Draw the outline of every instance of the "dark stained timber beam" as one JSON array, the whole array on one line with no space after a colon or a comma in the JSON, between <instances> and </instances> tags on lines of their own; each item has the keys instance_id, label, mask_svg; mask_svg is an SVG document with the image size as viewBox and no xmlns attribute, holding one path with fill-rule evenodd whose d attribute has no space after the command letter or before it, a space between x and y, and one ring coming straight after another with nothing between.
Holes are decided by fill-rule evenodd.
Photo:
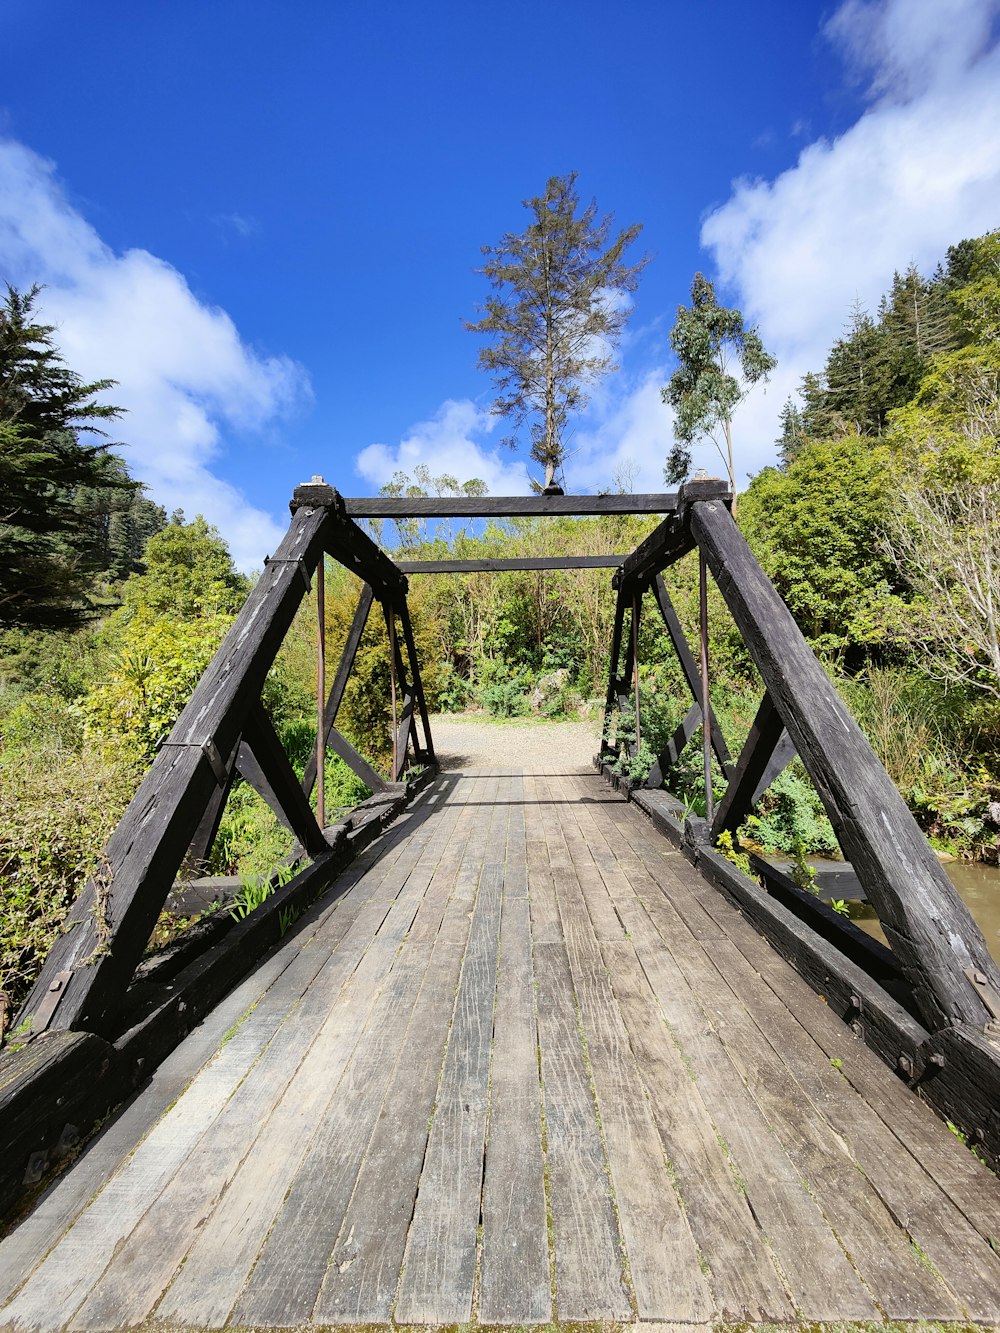
<instances>
[{"instance_id":1,"label":"dark stained timber beam","mask_svg":"<svg viewBox=\"0 0 1000 1333\"><path fill-rule=\"evenodd\" d=\"M881 764L747 545L724 504L714 501L692 502L688 514L691 533L704 554L769 693L830 816L842 848L865 888L927 1025L934 1030L965 1022L983 1028L992 1015L981 993L985 988L1000 997L1000 972L976 923L950 882Z\"/></svg>"},{"instance_id":2,"label":"dark stained timber beam","mask_svg":"<svg viewBox=\"0 0 1000 1333\"><path fill-rule=\"evenodd\" d=\"M301 506L324 509L330 517L327 533L327 551L365 582L370 583L379 597L406 594L406 579L393 562L377 545L368 534L347 515L343 498L336 489L320 479L295 488L291 505L293 515Z\"/></svg>"},{"instance_id":3,"label":"dark stained timber beam","mask_svg":"<svg viewBox=\"0 0 1000 1333\"><path fill-rule=\"evenodd\" d=\"M328 851L328 845L285 751L263 706L258 704L248 717L236 764L243 776L271 807L312 857Z\"/></svg>"},{"instance_id":4,"label":"dark stained timber beam","mask_svg":"<svg viewBox=\"0 0 1000 1333\"><path fill-rule=\"evenodd\" d=\"M611 717L616 705L620 682L618 674L624 620L625 594L619 589L617 594L610 655L609 660L609 673L602 732L602 747L608 744Z\"/></svg>"},{"instance_id":5,"label":"dark stained timber beam","mask_svg":"<svg viewBox=\"0 0 1000 1333\"><path fill-rule=\"evenodd\" d=\"M370 612L374 597L371 586L365 582L362 588L358 603L346 641L334 681L329 692L324 712L324 732L328 734L336 719ZM311 793L315 785L317 772L317 753L315 745L303 775L302 786L307 794Z\"/></svg>"},{"instance_id":6,"label":"dark stained timber beam","mask_svg":"<svg viewBox=\"0 0 1000 1333\"><path fill-rule=\"evenodd\" d=\"M334 751L370 789L373 793L387 790L388 784L381 776L334 726L328 734L328 747Z\"/></svg>"},{"instance_id":7,"label":"dark stained timber beam","mask_svg":"<svg viewBox=\"0 0 1000 1333\"><path fill-rule=\"evenodd\" d=\"M692 549L693 543L684 517L688 504L694 499L711 499L727 504L731 502L731 492L726 484L718 481L696 481L687 483L678 491L676 511L667 518L626 559L613 584L630 595L636 589L644 589L653 577Z\"/></svg>"},{"instance_id":8,"label":"dark stained timber beam","mask_svg":"<svg viewBox=\"0 0 1000 1333\"><path fill-rule=\"evenodd\" d=\"M677 763L684 749L694 734L701 727L702 715L701 704L695 701L667 743L663 751L653 765L647 778L645 786L652 789L660 789L667 774Z\"/></svg>"},{"instance_id":9,"label":"dark stained timber beam","mask_svg":"<svg viewBox=\"0 0 1000 1333\"><path fill-rule=\"evenodd\" d=\"M456 559L397 562L397 566L405 575L426 574L491 572L538 571L551 570L619 568L624 562L627 555L611 555L607 556L574 556L498 559Z\"/></svg>"},{"instance_id":10,"label":"dark stained timber beam","mask_svg":"<svg viewBox=\"0 0 1000 1333\"><path fill-rule=\"evenodd\" d=\"M662 576L658 574L653 583L654 595L689 688L696 701L700 701L701 693L700 672L669 596ZM732 760L714 709L710 709L711 737L714 751L727 778L731 777L733 772Z\"/></svg>"},{"instance_id":11,"label":"dark stained timber beam","mask_svg":"<svg viewBox=\"0 0 1000 1333\"><path fill-rule=\"evenodd\" d=\"M409 615L407 603L405 597L399 608L399 612L405 646L410 665L410 674L424 737L423 749L417 750L418 758L433 762L435 757L427 707L420 674L419 663L411 621Z\"/></svg>"},{"instance_id":12,"label":"dark stained timber beam","mask_svg":"<svg viewBox=\"0 0 1000 1333\"><path fill-rule=\"evenodd\" d=\"M724 830L734 832L743 822L753 805L772 756L784 732L784 723L766 690L739 758L736 769L718 806L712 826L711 838L713 845Z\"/></svg>"},{"instance_id":13,"label":"dark stained timber beam","mask_svg":"<svg viewBox=\"0 0 1000 1333\"><path fill-rule=\"evenodd\" d=\"M677 506L677 492L651 494L532 496L498 497L343 497L344 513L351 518L497 518L531 516L580 516L610 514L656 514L672 512Z\"/></svg>"},{"instance_id":14,"label":"dark stained timber beam","mask_svg":"<svg viewBox=\"0 0 1000 1333\"><path fill-rule=\"evenodd\" d=\"M228 783L226 760L236 746L251 708L259 699L265 678L309 585L309 577L325 548L330 524L327 508L302 505L295 511L288 532L261 575L106 846L94 874L70 910L65 929L53 946L17 1022L33 1018L54 985L57 1002L47 1026L106 1033L112 1030L132 978L184 856L193 839L216 787ZM58 980L67 971L69 981Z\"/></svg>"}]
</instances>

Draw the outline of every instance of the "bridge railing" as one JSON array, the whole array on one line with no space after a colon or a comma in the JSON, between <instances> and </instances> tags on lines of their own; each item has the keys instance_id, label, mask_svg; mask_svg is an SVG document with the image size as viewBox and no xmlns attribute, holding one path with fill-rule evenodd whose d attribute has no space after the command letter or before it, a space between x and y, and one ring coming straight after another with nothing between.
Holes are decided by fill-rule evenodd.
<instances>
[{"instance_id":1,"label":"bridge railing","mask_svg":"<svg viewBox=\"0 0 1000 1333\"><path fill-rule=\"evenodd\" d=\"M73 1029L109 1036L120 1031L128 988L159 915L183 863L201 863L208 857L232 783L240 775L255 788L288 826L313 866L299 873L319 892L322 865L329 881L344 859L334 855L345 828L324 829L323 800L315 814L309 800L321 770L316 757L330 747L371 787L374 802L386 809L405 794L400 782L411 755L423 767L435 760L406 598L407 578L347 514L335 489L319 481L296 489L289 531L261 575L109 841L97 871L77 899L15 1024L23 1039L47 1030ZM321 587L325 556L334 558L362 579L360 600L331 689L316 713L327 745L314 748L303 782L299 781L260 699L266 676L314 578ZM387 782L335 726L337 715L373 602L381 604L389 634L394 709L392 782ZM318 675L323 676L325 626L320 602Z\"/></svg>"},{"instance_id":2,"label":"bridge railing","mask_svg":"<svg viewBox=\"0 0 1000 1333\"><path fill-rule=\"evenodd\" d=\"M996 1154L1000 1154L1000 1051L995 1035L1000 1013L1000 971L982 935L885 770L737 528L730 511L731 495L723 483L695 481L682 488L674 512L627 558L613 580L617 594L605 715L605 766L623 751L634 759L642 739L638 629L647 593L661 616L694 702L654 764L640 802L673 828L690 856L760 924L822 991L838 991L842 1015L873 1038L875 1047ZM771 893L764 893L713 849L723 832L735 833L772 781L797 753L810 776L840 843L882 925L890 950L876 946L827 908L802 904L807 896L759 859L754 862ZM706 588L711 573L766 688L742 753L732 758L710 705ZM700 730L703 744L707 818L690 819L658 789L687 744ZM685 638L661 573L691 550L698 553L700 578L700 652L693 651ZM711 753L727 783L717 807L713 801Z\"/></svg>"}]
</instances>

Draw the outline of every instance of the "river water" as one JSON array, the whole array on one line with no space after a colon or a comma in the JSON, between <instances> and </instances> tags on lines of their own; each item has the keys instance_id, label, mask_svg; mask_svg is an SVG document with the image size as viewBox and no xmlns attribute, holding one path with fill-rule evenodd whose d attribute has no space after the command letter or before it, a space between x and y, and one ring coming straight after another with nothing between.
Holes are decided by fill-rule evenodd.
<instances>
[{"instance_id":1,"label":"river water","mask_svg":"<svg viewBox=\"0 0 1000 1333\"><path fill-rule=\"evenodd\" d=\"M944 863L944 868L983 932L994 958L1000 961L1000 868L981 864L972 864L955 861ZM884 938L874 911L867 902L849 902L850 915L860 927L884 942Z\"/></svg>"}]
</instances>

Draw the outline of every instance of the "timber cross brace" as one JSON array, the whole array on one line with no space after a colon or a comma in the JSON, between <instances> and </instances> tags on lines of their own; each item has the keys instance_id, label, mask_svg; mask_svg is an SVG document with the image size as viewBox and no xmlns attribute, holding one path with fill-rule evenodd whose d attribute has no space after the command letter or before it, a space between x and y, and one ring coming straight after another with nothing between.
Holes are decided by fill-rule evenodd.
<instances>
[{"instance_id":1,"label":"timber cross brace","mask_svg":"<svg viewBox=\"0 0 1000 1333\"><path fill-rule=\"evenodd\" d=\"M865 1039L951 1118L969 1128L1000 1159L1000 1053L994 1026L1000 1018L1000 972L977 928L877 758L736 527L728 488L716 481L693 481L673 495L346 500L319 479L295 490L289 531L260 578L109 842L99 871L81 894L17 1022L33 1028L97 1034L112 1039L132 1023L119 1045L137 1031L128 990L160 911L184 858L206 857L237 773L263 795L313 861L279 892L314 897L333 883L344 867L347 844L364 830L320 827L310 805L318 751L299 783L260 700L263 683L311 580L329 555L362 579L360 599L333 682L317 712L327 743L372 789L375 808L396 811L406 804L402 778L410 753L432 775L435 759L407 602L407 574L489 570L614 567L615 606L601 763L616 753L635 759L642 739L638 627L646 594L653 597L692 696L691 707L653 765L646 788L632 797L684 847L708 880L720 887ZM814 784L843 848L879 917L892 951L879 946L758 860L764 890L713 850L720 834L738 828L777 774L797 753ZM629 555L394 563L353 520L371 517L491 517L610 513L667 514L656 530ZM334 725L374 601L379 601L388 631L393 704L393 779L388 784ZM708 698L707 580L710 572L764 681L765 693L741 755L731 757ZM702 731L708 819L688 819L659 787L687 744ZM696 549L701 573L701 653L692 653L669 597L662 571ZM713 751L726 788L715 807L711 779Z\"/></svg>"},{"instance_id":2,"label":"timber cross brace","mask_svg":"<svg viewBox=\"0 0 1000 1333\"><path fill-rule=\"evenodd\" d=\"M316 479L294 491L290 529L261 575L109 841L97 873L78 898L17 1021L35 1035L45 1029L70 1029L110 1036L120 1030L127 990L182 863L204 863L216 836L231 786L239 775L262 796L313 863L294 878L308 882L313 897L341 871L347 825L321 828L309 800L319 773L315 746L301 784L260 700L264 682L299 607L328 555L362 579L360 599L334 680L322 709L326 743L372 790L374 804L405 804L403 778L411 753L417 766L434 768L434 752L406 597L407 578L345 511L344 501L334 488ZM366 759L334 725L372 605L381 604L389 638L394 707L392 782L386 782Z\"/></svg>"}]
</instances>

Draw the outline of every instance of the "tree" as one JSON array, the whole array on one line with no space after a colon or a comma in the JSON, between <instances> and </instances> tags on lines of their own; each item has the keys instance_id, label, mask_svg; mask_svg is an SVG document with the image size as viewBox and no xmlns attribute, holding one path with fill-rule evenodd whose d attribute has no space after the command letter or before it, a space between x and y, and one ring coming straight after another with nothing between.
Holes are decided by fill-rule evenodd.
<instances>
[{"instance_id":1,"label":"tree","mask_svg":"<svg viewBox=\"0 0 1000 1333\"><path fill-rule=\"evenodd\" d=\"M769 467L754 477L742 500L739 523L761 564L814 648L857 664L866 654L903 646L906 609L900 598L905 591L893 561L881 546L894 484L888 447L854 434L834 440L807 441L784 471Z\"/></svg>"},{"instance_id":2,"label":"tree","mask_svg":"<svg viewBox=\"0 0 1000 1333\"><path fill-rule=\"evenodd\" d=\"M109 445L102 441L84 442L81 435L104 435L97 422L116 419L122 410L95 400L114 383L108 379L87 383L65 366L53 340L54 328L36 321L33 308L40 288L34 287L23 294L8 286L6 299L0 307L0 625L50 625L75 623L89 611L87 587L95 570L101 569L100 545L92 511L78 502L86 488L134 497L139 487L107 452Z\"/></svg>"},{"instance_id":3,"label":"tree","mask_svg":"<svg viewBox=\"0 0 1000 1333\"><path fill-rule=\"evenodd\" d=\"M776 441L782 466L786 467L793 461L805 442L806 436L802 412L789 396L779 415L781 431Z\"/></svg>"},{"instance_id":4,"label":"tree","mask_svg":"<svg viewBox=\"0 0 1000 1333\"><path fill-rule=\"evenodd\" d=\"M754 384L767 378L777 361L767 353L756 328L746 328L741 311L719 306L712 282L697 272L692 283L690 307L679 306L669 342L680 364L662 391L663 401L674 409L675 442L666 460L665 479L671 483L680 482L690 470L693 444L701 436L710 438L722 454L735 500L736 487L731 430L732 414ZM720 429L724 439L724 449L716 435ZM740 379L730 372L730 366L739 370Z\"/></svg>"},{"instance_id":5,"label":"tree","mask_svg":"<svg viewBox=\"0 0 1000 1333\"><path fill-rule=\"evenodd\" d=\"M523 202L534 218L522 235L505 234L497 247L482 247L487 260L481 270L494 290L481 309L484 318L465 327L491 337L492 343L480 351L479 366L493 374L498 394L491 409L496 415L511 419L516 430L528 424L532 457L544 470L543 490L551 491L566 455L566 429L570 415L581 410L588 401L587 387L614 368L613 352L630 311L621 298L635 290L646 257L629 266L622 257L641 231L640 224L624 229L611 241L613 215L598 220L595 200L578 214L579 199L575 191L576 172L567 176L549 178L544 195Z\"/></svg>"}]
</instances>

